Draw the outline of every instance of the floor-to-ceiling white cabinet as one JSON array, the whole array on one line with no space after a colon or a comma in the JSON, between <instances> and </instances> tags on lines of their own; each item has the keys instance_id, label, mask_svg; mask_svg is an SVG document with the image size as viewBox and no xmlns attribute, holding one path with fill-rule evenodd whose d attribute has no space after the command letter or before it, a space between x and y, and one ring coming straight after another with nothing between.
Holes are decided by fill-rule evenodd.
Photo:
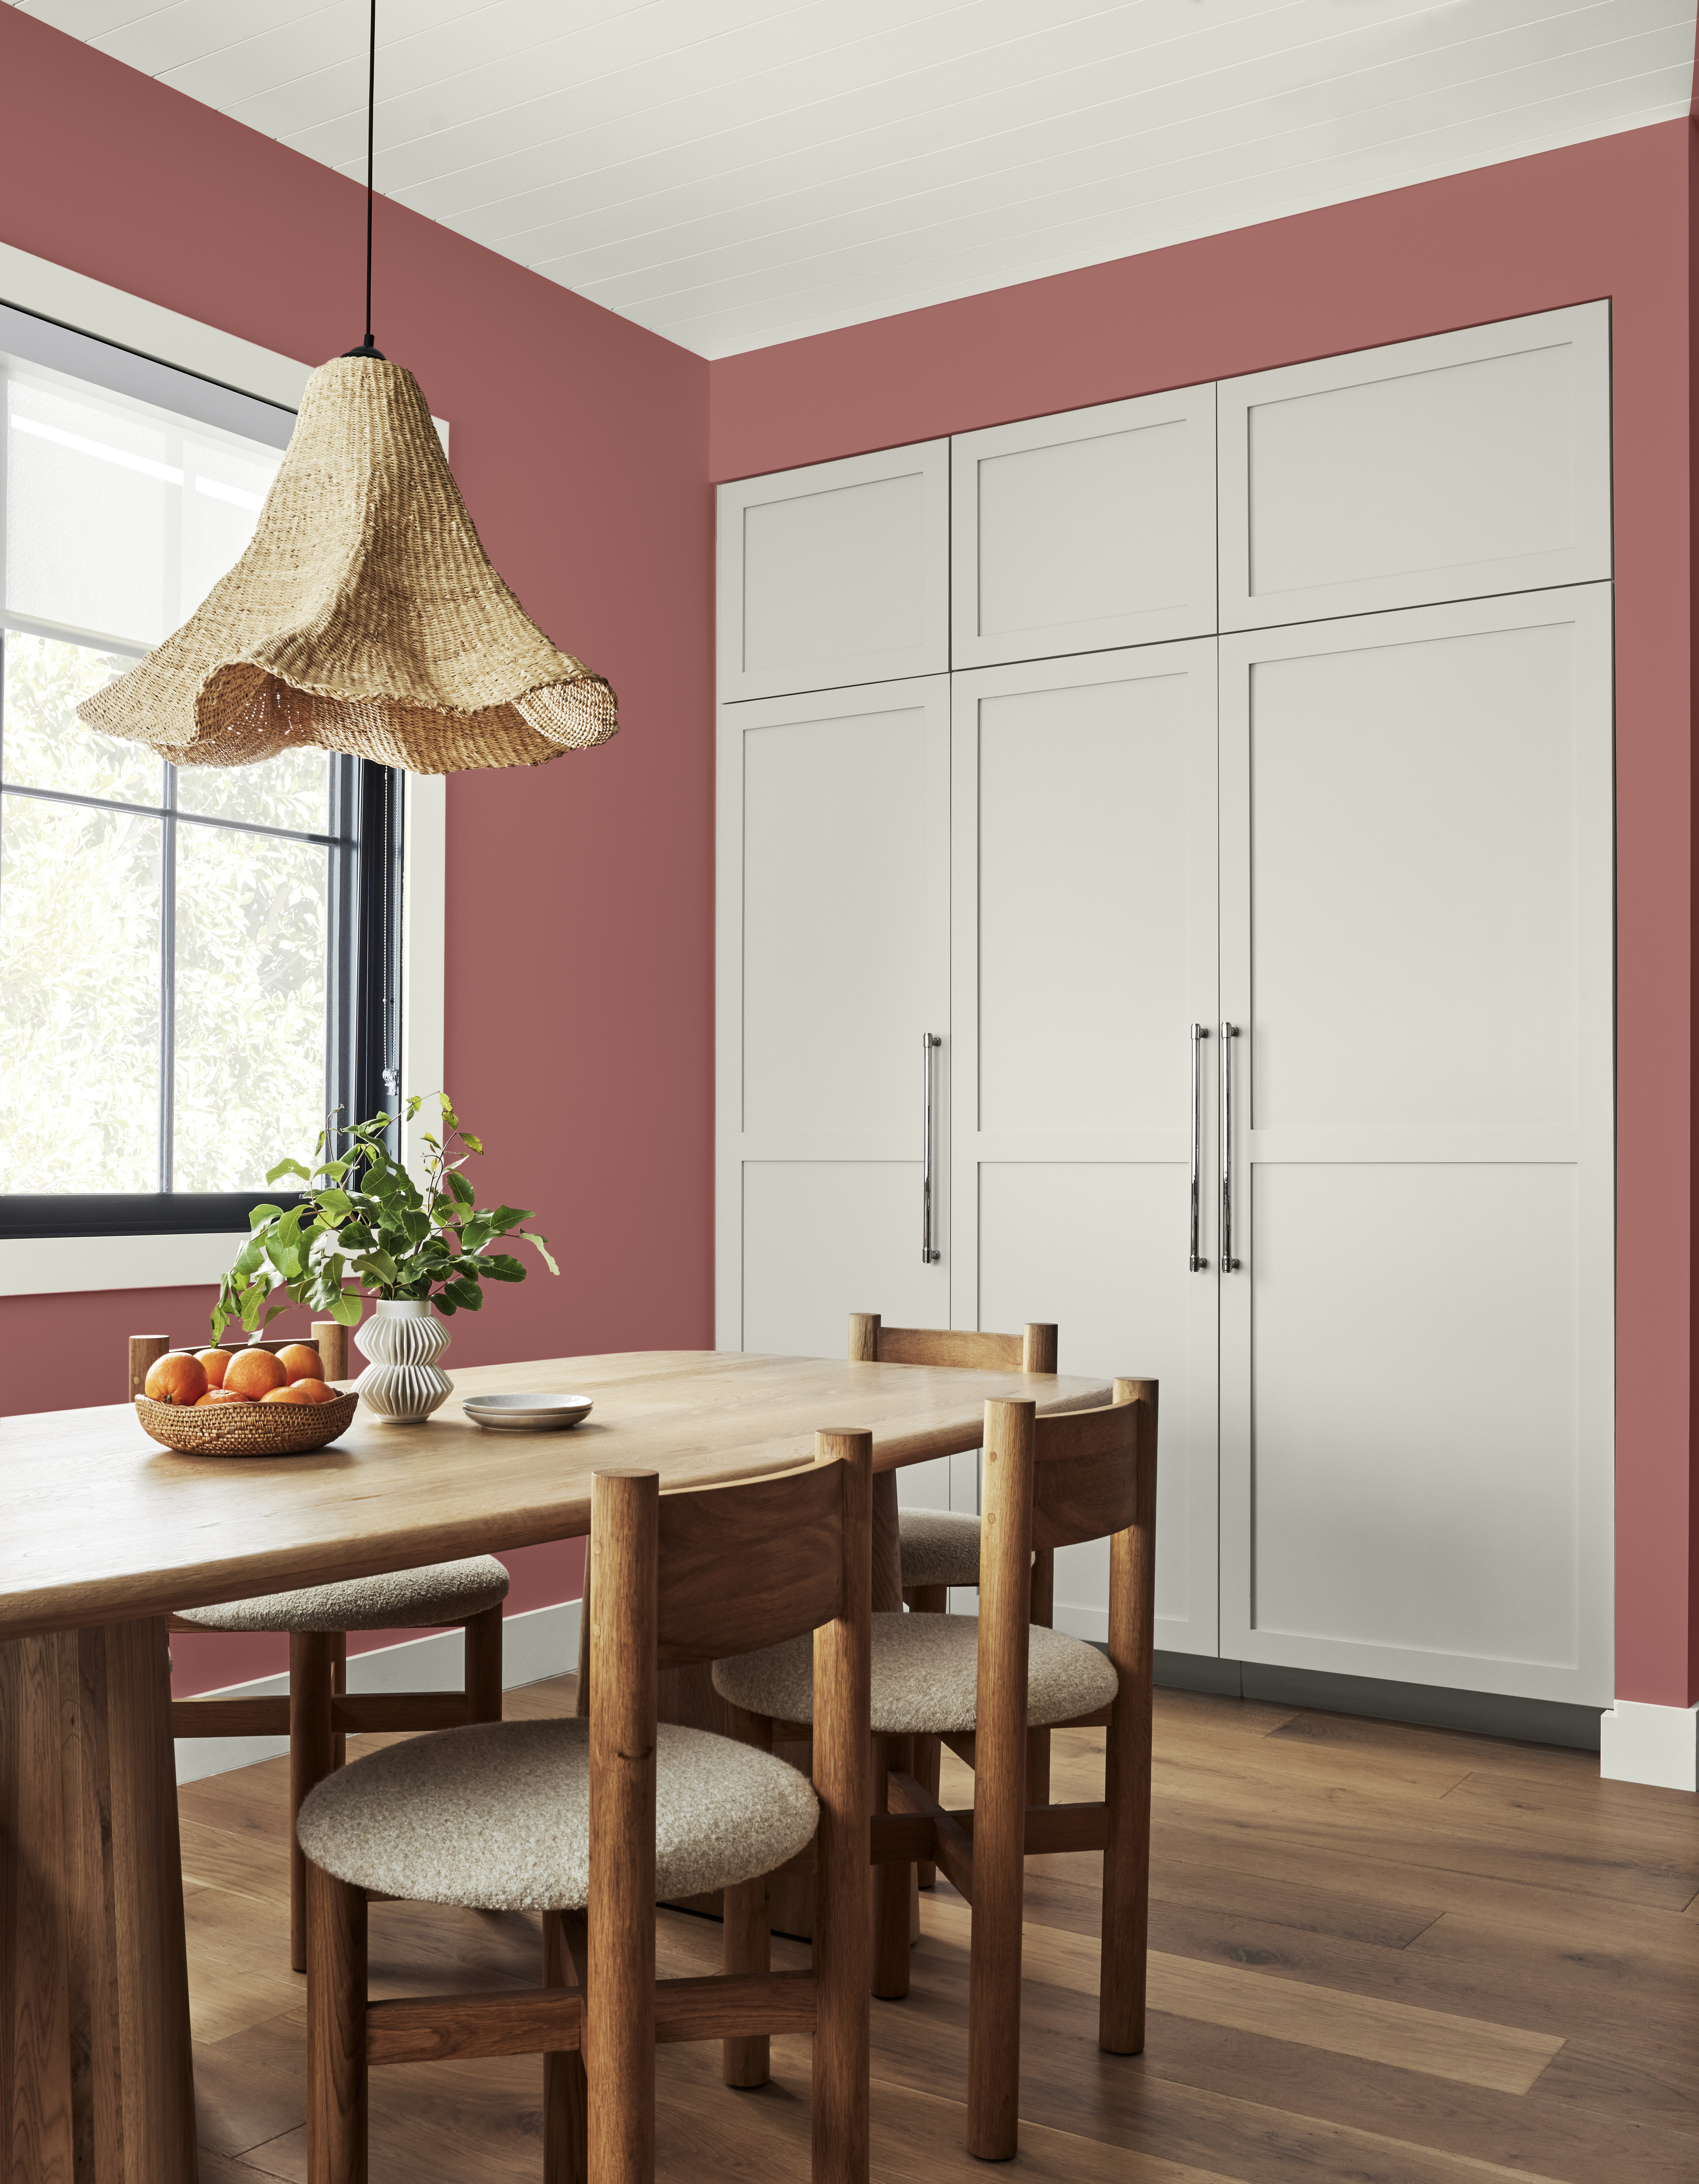
<instances>
[{"instance_id":1,"label":"floor-to-ceiling white cabinet","mask_svg":"<svg viewBox=\"0 0 1699 2184\"><path fill-rule=\"evenodd\" d=\"M1157 1643L1167 1650L1583 1703L1609 1698L1613 1170L1612 728L1607 310L1599 304L855 459L721 489L718 1340L725 1347L834 1353L856 1308L912 1324L1060 1323L1062 1370L1154 1373L1162 1383ZM1058 1621L1100 1635L1106 1565L1091 1547L1059 1559ZM905 1478L911 1497L972 1506L973 1464Z\"/></svg>"}]
</instances>

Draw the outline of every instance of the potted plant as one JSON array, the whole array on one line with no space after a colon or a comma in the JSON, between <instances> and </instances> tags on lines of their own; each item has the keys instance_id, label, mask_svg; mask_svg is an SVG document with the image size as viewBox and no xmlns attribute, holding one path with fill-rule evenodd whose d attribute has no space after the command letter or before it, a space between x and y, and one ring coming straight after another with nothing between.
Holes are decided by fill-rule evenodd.
<instances>
[{"instance_id":1,"label":"potted plant","mask_svg":"<svg viewBox=\"0 0 1699 2184\"><path fill-rule=\"evenodd\" d=\"M233 1319L252 1335L291 1305L307 1306L358 1330L354 1340L371 1363L357 1384L361 1398L378 1416L399 1424L428 1418L452 1390L437 1363L449 1340L437 1317L482 1307L482 1281L522 1282L527 1268L499 1245L510 1236L533 1244L553 1275L560 1272L542 1237L519 1226L532 1214L504 1205L481 1211L463 1168L468 1156L483 1151L481 1139L465 1129L445 1093L428 1096L440 1112L441 1139L428 1133L423 1190L388 1149L385 1134L399 1117L382 1112L346 1131L347 1150L325 1158L332 1130L320 1133L311 1167L287 1158L267 1173L267 1183L299 1178L302 1202L287 1209L265 1203L252 1209L250 1234L222 1284L211 1318L214 1342ZM411 1122L427 1101L419 1095L405 1102L404 1120ZM376 1298L372 1320L362 1329L363 1290Z\"/></svg>"}]
</instances>

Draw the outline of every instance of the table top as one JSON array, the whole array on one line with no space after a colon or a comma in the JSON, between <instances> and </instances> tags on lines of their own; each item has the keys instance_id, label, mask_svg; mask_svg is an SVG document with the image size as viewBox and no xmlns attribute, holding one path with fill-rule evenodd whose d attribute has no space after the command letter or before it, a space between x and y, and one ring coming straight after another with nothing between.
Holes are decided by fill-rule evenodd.
<instances>
[{"instance_id":1,"label":"table top","mask_svg":"<svg viewBox=\"0 0 1699 2184\"><path fill-rule=\"evenodd\" d=\"M469 1368L450 1373L457 1393L423 1426L381 1425L361 1413L338 1441L319 1452L285 1458L209 1459L176 1456L147 1439L128 1404L0 1418L0 1637L118 1620L588 1533L591 1471L606 1465L656 1470L666 1489L755 1477L811 1460L816 1428L871 1428L877 1471L979 1446L984 1399L1035 1396L1046 1411L1107 1402L1106 1384L1060 1376L686 1351L619 1353ZM594 1397L593 1414L574 1431L530 1435L486 1432L461 1416L458 1396L500 1391L582 1392Z\"/></svg>"}]
</instances>

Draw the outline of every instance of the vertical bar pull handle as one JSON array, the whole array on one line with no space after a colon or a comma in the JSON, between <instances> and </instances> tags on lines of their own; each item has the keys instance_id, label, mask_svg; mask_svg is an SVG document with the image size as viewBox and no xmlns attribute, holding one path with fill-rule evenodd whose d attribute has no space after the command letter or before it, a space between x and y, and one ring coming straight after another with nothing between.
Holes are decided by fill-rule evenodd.
<instances>
[{"instance_id":1,"label":"vertical bar pull handle","mask_svg":"<svg viewBox=\"0 0 1699 2184\"><path fill-rule=\"evenodd\" d=\"M928 1265L940 1261L941 1254L933 1243L934 1188L933 1184L934 1095L934 1055L942 1044L940 1037L926 1032L922 1036L923 1057L922 1233L922 1262Z\"/></svg>"},{"instance_id":2,"label":"vertical bar pull handle","mask_svg":"<svg viewBox=\"0 0 1699 2184\"><path fill-rule=\"evenodd\" d=\"M1239 1036L1239 1027L1223 1020L1221 1025L1221 1272L1239 1272L1241 1263L1233 1252L1233 1167L1234 1134L1232 1093L1231 1042Z\"/></svg>"},{"instance_id":3,"label":"vertical bar pull handle","mask_svg":"<svg viewBox=\"0 0 1699 2184\"><path fill-rule=\"evenodd\" d=\"M1209 1035L1206 1027L1195 1021L1190 1024L1191 1079L1191 1112L1189 1270L1194 1273L1209 1270L1201 1253L1200 1203L1202 1146L1203 1071L1201 1044Z\"/></svg>"}]
</instances>

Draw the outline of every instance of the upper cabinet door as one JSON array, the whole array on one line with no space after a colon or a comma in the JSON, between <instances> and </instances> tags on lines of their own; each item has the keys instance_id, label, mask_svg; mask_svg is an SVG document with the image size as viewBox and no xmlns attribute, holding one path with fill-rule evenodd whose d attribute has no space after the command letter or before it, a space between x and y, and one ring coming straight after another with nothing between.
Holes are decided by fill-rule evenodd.
<instances>
[{"instance_id":1,"label":"upper cabinet door","mask_svg":"<svg viewBox=\"0 0 1699 2184\"><path fill-rule=\"evenodd\" d=\"M719 488L719 694L722 700L763 698L948 671L948 442L940 440L726 484Z\"/></svg>"},{"instance_id":2,"label":"upper cabinet door","mask_svg":"<svg viewBox=\"0 0 1699 2184\"><path fill-rule=\"evenodd\" d=\"M955 668L1004 664L1212 633L1216 627L1214 547L1215 389L1206 384L957 436L953 442L952 640Z\"/></svg>"},{"instance_id":3,"label":"upper cabinet door","mask_svg":"<svg viewBox=\"0 0 1699 2184\"><path fill-rule=\"evenodd\" d=\"M1609 315L1602 302L1219 382L1220 628L1246 629L1583 582L1611 576Z\"/></svg>"}]
</instances>

